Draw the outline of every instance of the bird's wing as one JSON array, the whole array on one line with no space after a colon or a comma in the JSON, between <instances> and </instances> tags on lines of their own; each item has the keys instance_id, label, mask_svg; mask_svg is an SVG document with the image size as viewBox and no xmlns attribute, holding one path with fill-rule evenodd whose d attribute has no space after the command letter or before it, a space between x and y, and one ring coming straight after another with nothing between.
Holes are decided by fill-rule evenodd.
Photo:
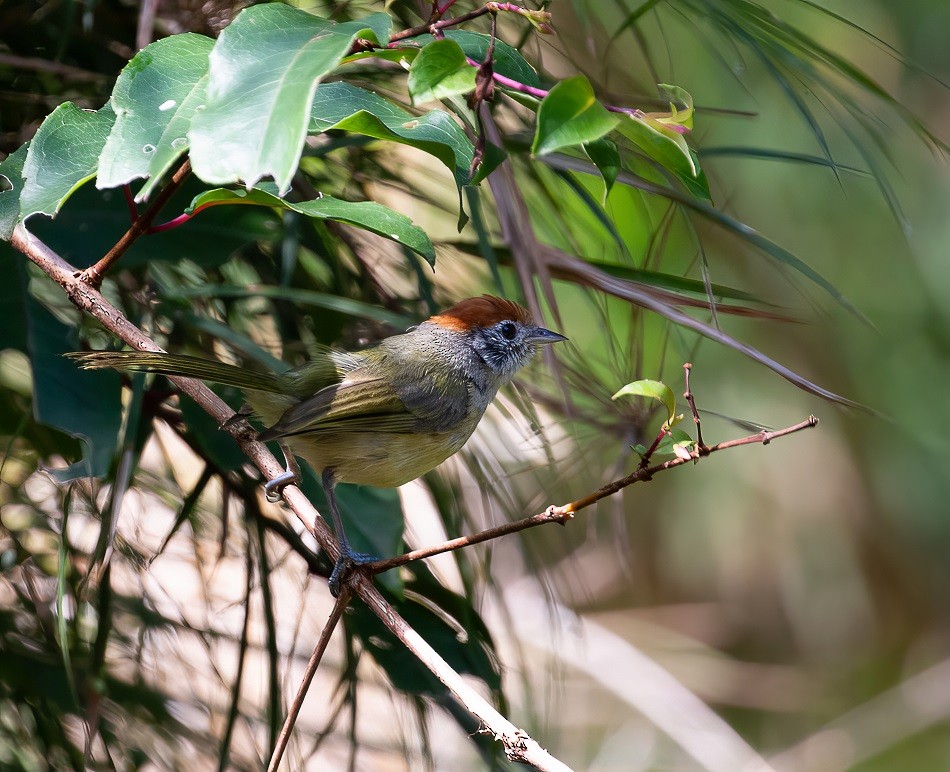
<instances>
[{"instance_id":1,"label":"bird's wing","mask_svg":"<svg viewBox=\"0 0 950 772\"><path fill-rule=\"evenodd\" d=\"M385 380L374 378L345 380L325 388L289 408L274 425L261 434L261 439L265 441L285 436L333 431L413 432L418 430L420 419L409 410L392 387Z\"/></svg>"}]
</instances>

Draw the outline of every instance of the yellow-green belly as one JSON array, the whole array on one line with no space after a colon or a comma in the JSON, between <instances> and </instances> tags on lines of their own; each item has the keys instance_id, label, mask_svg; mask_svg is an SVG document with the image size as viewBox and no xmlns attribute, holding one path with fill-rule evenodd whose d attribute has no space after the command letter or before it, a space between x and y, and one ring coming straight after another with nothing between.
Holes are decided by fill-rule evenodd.
<instances>
[{"instance_id":1,"label":"yellow-green belly","mask_svg":"<svg viewBox=\"0 0 950 772\"><path fill-rule=\"evenodd\" d=\"M336 471L336 481L380 487L396 487L415 479L430 471L459 450L465 443L472 432L473 427L439 434L388 433L365 432L331 433L286 437L285 441L294 453L304 459L319 473L330 466Z\"/></svg>"}]
</instances>

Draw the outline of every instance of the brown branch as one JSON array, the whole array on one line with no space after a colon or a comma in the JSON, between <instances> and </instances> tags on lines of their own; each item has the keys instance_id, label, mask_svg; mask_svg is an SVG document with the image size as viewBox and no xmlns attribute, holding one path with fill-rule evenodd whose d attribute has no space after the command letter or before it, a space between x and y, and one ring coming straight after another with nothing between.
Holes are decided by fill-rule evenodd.
<instances>
[{"instance_id":1,"label":"brown branch","mask_svg":"<svg viewBox=\"0 0 950 772\"><path fill-rule=\"evenodd\" d=\"M498 12L509 12L542 22L548 22L550 18L550 13L539 11L532 11L510 2L488 2L483 6L451 18L432 21L390 35L390 44L425 34L437 32L446 28L462 24L487 14L494 14ZM445 8L440 12L444 13L449 8Z\"/></svg>"},{"instance_id":2,"label":"brown branch","mask_svg":"<svg viewBox=\"0 0 950 772\"><path fill-rule=\"evenodd\" d=\"M111 267L132 245L137 239L145 233L161 210L172 196L180 187L191 170L190 162L187 158L147 209L136 219L132 223L129 229L109 251L95 264L79 273L77 278L96 289L100 287L105 274Z\"/></svg>"},{"instance_id":3,"label":"brown branch","mask_svg":"<svg viewBox=\"0 0 950 772\"><path fill-rule=\"evenodd\" d=\"M332 634L340 620L349 602L351 596L349 587L344 587L338 597L309 661L300 686L283 725L268 766L268 772L276 772L284 752L289 741L290 735L308 692L313 678L325 652Z\"/></svg>"},{"instance_id":4,"label":"brown branch","mask_svg":"<svg viewBox=\"0 0 950 772\"><path fill-rule=\"evenodd\" d=\"M697 445L698 451L701 456L708 455L708 449L703 440L701 428L701 420L696 405L694 397L690 388L690 375L692 367L691 363L686 363L683 365L685 382L685 390L684 397L689 405L696 428L697 436Z\"/></svg>"},{"instance_id":5,"label":"brown branch","mask_svg":"<svg viewBox=\"0 0 950 772\"><path fill-rule=\"evenodd\" d=\"M411 551L396 557L367 564L364 568L376 574L418 560L462 548L549 523L566 524L579 511L638 482L650 481L655 474L701 458L716 452L746 445L757 444L767 445L774 439L786 436L818 425L819 421L813 414L808 419L792 426L772 432L764 432L737 439L726 441L694 453L688 458L677 457L648 468L639 468L629 475L614 481L575 501L561 506L550 506L543 512L515 522L511 522L470 535L446 541L441 544Z\"/></svg>"},{"instance_id":6,"label":"brown branch","mask_svg":"<svg viewBox=\"0 0 950 772\"><path fill-rule=\"evenodd\" d=\"M109 76L58 62L38 57L24 57L0 52L0 66L8 66L19 69L23 69L41 72L49 72L69 80L78 81L94 82L107 79Z\"/></svg>"},{"instance_id":7,"label":"brown branch","mask_svg":"<svg viewBox=\"0 0 950 772\"><path fill-rule=\"evenodd\" d=\"M502 744L509 759L531 764L541 770L568 771L568 767L545 751L536 741L505 718L435 651L429 643L405 621L381 594L364 571L356 571L348 586L383 623L446 687L460 704L474 716ZM63 287L70 301L78 308L91 316L133 348L144 351L161 351L160 347L133 324L92 286L78 278L77 270L19 224L14 230L10 243ZM320 545L335 560L339 554L339 546L329 526L298 487L288 484L282 493L285 502ZM244 421L222 427L231 434L246 455L269 480L283 473L283 467L264 445L255 440L256 435ZM193 379L170 376L173 382L222 425L235 414L233 410L201 382Z\"/></svg>"}]
</instances>

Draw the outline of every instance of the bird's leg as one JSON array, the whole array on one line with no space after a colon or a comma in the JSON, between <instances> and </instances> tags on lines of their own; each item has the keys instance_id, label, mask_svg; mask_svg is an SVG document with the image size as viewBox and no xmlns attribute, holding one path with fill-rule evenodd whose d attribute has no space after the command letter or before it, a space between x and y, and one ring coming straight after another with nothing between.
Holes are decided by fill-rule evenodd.
<instances>
[{"instance_id":1,"label":"bird's leg","mask_svg":"<svg viewBox=\"0 0 950 772\"><path fill-rule=\"evenodd\" d=\"M300 474L300 470L295 458L289 448L283 443L278 443L285 458L285 471L273 479L265 483L264 487L266 499L271 502L277 502L280 498L280 490L287 485L296 482L299 478Z\"/></svg>"},{"instance_id":2,"label":"bird's leg","mask_svg":"<svg viewBox=\"0 0 950 772\"><path fill-rule=\"evenodd\" d=\"M340 547L340 554L334 565L328 584L332 595L338 598L344 582L355 568L379 560L377 556L365 553L358 553L353 550L346 535L336 499L335 490L336 481L333 468L327 468L322 473L321 480L332 518L334 528Z\"/></svg>"}]
</instances>

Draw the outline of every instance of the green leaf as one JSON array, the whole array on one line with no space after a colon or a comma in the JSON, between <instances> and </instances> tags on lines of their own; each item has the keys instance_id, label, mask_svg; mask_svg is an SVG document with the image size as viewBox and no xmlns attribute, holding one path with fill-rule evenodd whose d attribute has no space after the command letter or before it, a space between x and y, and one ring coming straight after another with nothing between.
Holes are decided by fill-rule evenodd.
<instances>
[{"instance_id":1,"label":"green leaf","mask_svg":"<svg viewBox=\"0 0 950 772\"><path fill-rule=\"evenodd\" d=\"M621 121L620 116L607 110L597 99L587 78L581 75L563 80L557 84L542 101L538 111L536 132L532 148L533 154L542 155L567 147L576 146L595 141L612 131Z\"/></svg>"},{"instance_id":2,"label":"green leaf","mask_svg":"<svg viewBox=\"0 0 950 772\"><path fill-rule=\"evenodd\" d=\"M622 167L622 163L617 144L605 137L588 143L584 143L583 147L586 154L599 170L604 181L605 187L603 201L605 202L616 180L618 174Z\"/></svg>"},{"instance_id":3,"label":"green leaf","mask_svg":"<svg viewBox=\"0 0 950 772\"><path fill-rule=\"evenodd\" d=\"M436 41L424 47L414 61L410 69L407 84L414 103L429 102L460 94L465 94L474 90L475 84L476 69L468 63L465 54L457 43L448 39Z\"/></svg>"},{"instance_id":4,"label":"green leaf","mask_svg":"<svg viewBox=\"0 0 950 772\"><path fill-rule=\"evenodd\" d=\"M672 390L662 382L646 379L627 384L612 396L613 401L623 396L638 396L656 400L665 406L668 414L667 425L671 425L675 420L676 399Z\"/></svg>"},{"instance_id":5,"label":"green leaf","mask_svg":"<svg viewBox=\"0 0 950 772\"><path fill-rule=\"evenodd\" d=\"M697 156L686 143L685 133L692 128L693 104L691 95L679 87L666 84L659 84L660 95L670 100L670 112L627 115L619 126L619 131L633 141L647 157L655 161L674 175L696 197L711 201L711 195L706 177L699 165Z\"/></svg>"},{"instance_id":6,"label":"green leaf","mask_svg":"<svg viewBox=\"0 0 950 772\"><path fill-rule=\"evenodd\" d=\"M481 180L504 159L504 153L493 145L489 145L489 150L475 178L470 178L469 173L474 153L472 144L460 126L445 111L436 110L417 116L374 93L343 82L322 83L317 90L312 107L309 132L318 133L333 129L353 132L380 139L394 141L414 147L436 157L452 171L458 188Z\"/></svg>"},{"instance_id":7,"label":"green leaf","mask_svg":"<svg viewBox=\"0 0 950 772\"><path fill-rule=\"evenodd\" d=\"M493 61L493 68L496 73L532 87L540 87L540 81L537 72L525 59L517 49L496 37ZM488 51L491 39L490 35L464 30L446 30L444 37L457 43L468 57L478 62L484 61Z\"/></svg>"},{"instance_id":8,"label":"green leaf","mask_svg":"<svg viewBox=\"0 0 950 772\"><path fill-rule=\"evenodd\" d=\"M310 217L341 222L370 231L404 245L424 257L430 264L434 264L435 254L434 248L427 234L406 217L377 202L350 202L328 196L305 202L290 202L257 188L246 191L219 188L202 193L193 200L188 211L193 214L209 207L221 205L252 205L274 207L295 211Z\"/></svg>"},{"instance_id":9,"label":"green leaf","mask_svg":"<svg viewBox=\"0 0 950 772\"><path fill-rule=\"evenodd\" d=\"M20 220L24 221L33 214L42 213L52 216L56 214L67 198L80 186L95 175L98 168L98 159L115 119L115 115L109 102L97 112L82 110L68 101L56 108L43 122L30 144L23 167L24 186L20 196Z\"/></svg>"},{"instance_id":10,"label":"green leaf","mask_svg":"<svg viewBox=\"0 0 950 772\"><path fill-rule=\"evenodd\" d=\"M111 100L116 119L99 159L99 170L96 184L99 189L116 187L150 175L160 177L187 148L187 132L196 107L204 101L204 84L208 70L208 57L215 41L205 36L189 33L169 37L152 43L138 53L123 69L116 83ZM140 200L147 196L139 193Z\"/></svg>"},{"instance_id":11,"label":"green leaf","mask_svg":"<svg viewBox=\"0 0 950 772\"><path fill-rule=\"evenodd\" d=\"M23 145L0 162L0 239L8 241L19 219L20 209L20 198L24 183L22 172L28 149L29 143Z\"/></svg>"},{"instance_id":12,"label":"green leaf","mask_svg":"<svg viewBox=\"0 0 950 772\"><path fill-rule=\"evenodd\" d=\"M189 134L193 169L200 178L212 184L244 183L249 187L265 176L272 176L281 192L288 190L304 145L311 106L318 83L338 65L358 36L377 39L390 22L386 14L377 14L363 20L338 24L279 3L253 6L241 12L222 33L211 52L206 108L194 116Z\"/></svg>"},{"instance_id":13,"label":"green leaf","mask_svg":"<svg viewBox=\"0 0 950 772\"><path fill-rule=\"evenodd\" d=\"M83 440L84 458L66 469L51 471L52 476L60 483L88 476L101 477L107 473L114 453L121 422L120 380L117 373L108 371L83 371L62 356L65 352L76 351L79 343L76 330L63 324L29 294L25 268L21 262L14 273L14 281L19 281L23 299L21 307L33 380L33 405L36 421Z\"/></svg>"},{"instance_id":14,"label":"green leaf","mask_svg":"<svg viewBox=\"0 0 950 772\"><path fill-rule=\"evenodd\" d=\"M658 445L654 454L671 454L689 461L692 457L692 453L696 451L697 442L685 432L678 429L674 429L665 436Z\"/></svg>"}]
</instances>

